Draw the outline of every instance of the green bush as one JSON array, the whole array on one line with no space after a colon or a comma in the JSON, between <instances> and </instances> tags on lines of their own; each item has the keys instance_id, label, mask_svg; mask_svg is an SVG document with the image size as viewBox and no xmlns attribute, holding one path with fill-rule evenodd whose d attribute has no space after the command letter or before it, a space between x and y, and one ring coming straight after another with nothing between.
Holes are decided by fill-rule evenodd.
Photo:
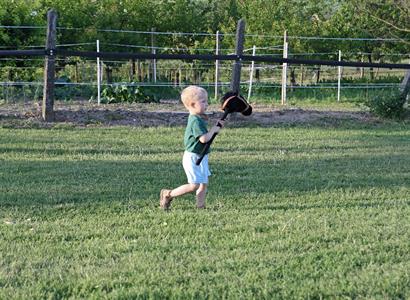
<instances>
[{"instance_id":1,"label":"green bush","mask_svg":"<svg viewBox=\"0 0 410 300\"><path fill-rule=\"evenodd\" d=\"M395 119L399 119L403 117L405 113L404 105L406 101L406 97L401 93L397 90L393 91L381 93L371 98L364 103L370 110L374 114L381 117L386 118Z\"/></svg>"},{"instance_id":2,"label":"green bush","mask_svg":"<svg viewBox=\"0 0 410 300\"><path fill-rule=\"evenodd\" d=\"M112 103L122 103L126 102L129 103L133 103L137 102L141 103L158 102L154 96L148 95L144 92L142 87L138 86L117 85L115 86L109 86L103 89L101 95L101 102L109 104Z\"/></svg>"}]
</instances>

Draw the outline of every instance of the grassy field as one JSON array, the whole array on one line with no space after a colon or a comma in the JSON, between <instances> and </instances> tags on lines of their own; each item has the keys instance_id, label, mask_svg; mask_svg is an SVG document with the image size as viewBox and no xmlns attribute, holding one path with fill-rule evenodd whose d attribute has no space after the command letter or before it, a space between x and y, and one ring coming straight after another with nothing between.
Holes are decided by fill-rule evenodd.
<instances>
[{"instance_id":1,"label":"grassy field","mask_svg":"<svg viewBox=\"0 0 410 300\"><path fill-rule=\"evenodd\" d=\"M273 299L278 298L410 298L410 125L395 123L370 125L346 123L339 126L281 126L266 128L225 128L216 141L210 159L213 172L208 197L208 210L196 211L193 196L185 196L175 200L171 212L165 213L158 208L158 195L161 188L175 187L186 181L181 165L183 127L131 128L0 129L0 299L127 298Z\"/></svg>"}]
</instances>

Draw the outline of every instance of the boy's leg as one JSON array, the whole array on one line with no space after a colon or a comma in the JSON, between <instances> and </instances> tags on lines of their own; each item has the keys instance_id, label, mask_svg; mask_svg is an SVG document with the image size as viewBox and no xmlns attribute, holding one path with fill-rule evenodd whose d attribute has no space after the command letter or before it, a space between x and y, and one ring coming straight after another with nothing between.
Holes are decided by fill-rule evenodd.
<instances>
[{"instance_id":1,"label":"boy's leg","mask_svg":"<svg viewBox=\"0 0 410 300\"><path fill-rule=\"evenodd\" d=\"M207 190L207 184L202 183L198 185L200 186L199 187L196 192L196 204L197 208L205 208L205 202Z\"/></svg>"},{"instance_id":2,"label":"boy's leg","mask_svg":"<svg viewBox=\"0 0 410 300\"><path fill-rule=\"evenodd\" d=\"M183 185L178 187L174 189L170 192L170 196L173 198L189 193L191 193L198 189L198 187L201 185L190 183Z\"/></svg>"},{"instance_id":3,"label":"boy's leg","mask_svg":"<svg viewBox=\"0 0 410 300\"><path fill-rule=\"evenodd\" d=\"M165 189L161 190L160 195L160 207L163 209L167 210L170 208L173 198L189 193L193 192L198 189L199 185L200 184L186 184L172 190Z\"/></svg>"}]
</instances>

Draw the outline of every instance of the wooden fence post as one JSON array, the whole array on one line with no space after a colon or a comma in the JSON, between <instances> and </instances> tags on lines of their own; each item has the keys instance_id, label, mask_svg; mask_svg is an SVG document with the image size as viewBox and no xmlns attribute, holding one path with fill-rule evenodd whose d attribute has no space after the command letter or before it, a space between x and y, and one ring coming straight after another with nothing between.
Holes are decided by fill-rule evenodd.
<instances>
[{"instance_id":1,"label":"wooden fence post","mask_svg":"<svg viewBox=\"0 0 410 300\"><path fill-rule=\"evenodd\" d=\"M230 88L231 90L232 91L239 94L240 92L240 87L241 65L241 59L238 58L233 64L233 68ZM242 56L243 52L244 42L245 22L243 19L239 20L237 25L236 40L235 53L238 57Z\"/></svg>"},{"instance_id":2,"label":"wooden fence post","mask_svg":"<svg viewBox=\"0 0 410 300\"><path fill-rule=\"evenodd\" d=\"M44 79L43 101L42 106L42 117L44 121L50 122L54 121L54 112L53 107L54 103L55 71L55 60L56 36L57 16L57 12L52 9L47 12L47 31L46 48L47 54L45 58Z\"/></svg>"},{"instance_id":3,"label":"wooden fence post","mask_svg":"<svg viewBox=\"0 0 410 300\"><path fill-rule=\"evenodd\" d=\"M404 98L407 98L410 92L410 70L407 70L407 71L402 82L400 86L400 90Z\"/></svg>"}]
</instances>

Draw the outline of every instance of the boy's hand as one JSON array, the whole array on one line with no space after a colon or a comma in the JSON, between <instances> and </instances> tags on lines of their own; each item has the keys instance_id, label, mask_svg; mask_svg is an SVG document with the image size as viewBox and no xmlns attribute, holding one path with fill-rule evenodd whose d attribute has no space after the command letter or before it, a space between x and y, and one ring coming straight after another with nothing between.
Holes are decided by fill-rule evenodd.
<instances>
[{"instance_id":1,"label":"boy's hand","mask_svg":"<svg viewBox=\"0 0 410 300\"><path fill-rule=\"evenodd\" d=\"M224 120L218 120L218 121L215 126L212 127L210 131L213 133L218 133L224 126Z\"/></svg>"},{"instance_id":2,"label":"boy's hand","mask_svg":"<svg viewBox=\"0 0 410 300\"><path fill-rule=\"evenodd\" d=\"M212 127L209 132L211 136L215 133L218 133L221 129L222 128L218 126L216 125Z\"/></svg>"},{"instance_id":3,"label":"boy's hand","mask_svg":"<svg viewBox=\"0 0 410 300\"><path fill-rule=\"evenodd\" d=\"M217 123L217 124L210 128L210 130L205 134L200 137L199 140L202 143L206 143L211 139L213 135L219 133L219 131L223 128L224 124L224 122L223 120L219 120Z\"/></svg>"}]
</instances>

